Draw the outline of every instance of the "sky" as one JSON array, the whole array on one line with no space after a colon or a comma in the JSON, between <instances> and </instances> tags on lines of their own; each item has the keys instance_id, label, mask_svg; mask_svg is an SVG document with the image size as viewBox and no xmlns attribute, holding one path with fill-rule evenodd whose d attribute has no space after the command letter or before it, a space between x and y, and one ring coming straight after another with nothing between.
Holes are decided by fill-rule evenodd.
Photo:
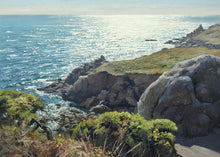
<instances>
[{"instance_id":1,"label":"sky","mask_svg":"<svg viewBox=\"0 0 220 157\"><path fill-rule=\"evenodd\" d=\"M64 14L74 15L85 14L99 15L108 14L154 14L162 15L166 14L179 15L220 15L220 0L0 0L0 15L7 15L14 14L12 15L37 14L53 14L57 15Z\"/></svg>"}]
</instances>

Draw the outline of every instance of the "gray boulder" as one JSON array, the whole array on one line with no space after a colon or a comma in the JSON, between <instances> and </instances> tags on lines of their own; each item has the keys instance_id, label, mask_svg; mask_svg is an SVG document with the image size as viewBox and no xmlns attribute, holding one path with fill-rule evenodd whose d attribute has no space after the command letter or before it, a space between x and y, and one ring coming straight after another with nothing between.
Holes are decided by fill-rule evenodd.
<instances>
[{"instance_id":1,"label":"gray boulder","mask_svg":"<svg viewBox=\"0 0 220 157\"><path fill-rule=\"evenodd\" d=\"M157 81L153 82L145 91L142 95L138 103L138 111L141 115L147 119L166 118L170 119L176 123L178 127L178 133L189 137L200 136L206 135L215 125L219 124L220 120L220 58L213 56L207 55L203 55L198 57L178 63L174 68L160 76Z\"/></svg>"}]
</instances>

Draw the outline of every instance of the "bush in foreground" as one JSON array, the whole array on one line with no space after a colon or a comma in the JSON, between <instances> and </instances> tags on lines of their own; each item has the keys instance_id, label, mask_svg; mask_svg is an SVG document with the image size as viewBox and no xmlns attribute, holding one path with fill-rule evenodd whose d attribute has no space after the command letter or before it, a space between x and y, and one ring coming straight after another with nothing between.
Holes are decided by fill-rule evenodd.
<instances>
[{"instance_id":1,"label":"bush in foreground","mask_svg":"<svg viewBox=\"0 0 220 157\"><path fill-rule=\"evenodd\" d=\"M27 94L24 92L17 92L13 90L3 90L1 91L0 92L0 118L1 124L3 123L9 125L11 125L15 123L16 122L18 126L24 121L29 121L33 118L36 118L37 116L35 112L39 109L42 109L44 105L42 103L40 98L38 98L33 94Z\"/></svg>"},{"instance_id":2,"label":"bush in foreground","mask_svg":"<svg viewBox=\"0 0 220 157\"><path fill-rule=\"evenodd\" d=\"M122 156L126 155L131 156L176 156L176 152L174 146L174 135L170 132L177 131L177 128L174 122L166 119L160 119L147 121L142 117L138 114L132 114L125 112L120 113L116 112L106 112L94 120L89 120L81 122L73 131L73 137L77 139L91 140L95 144L98 146L103 146L103 148L112 152L114 156Z\"/></svg>"}]
</instances>

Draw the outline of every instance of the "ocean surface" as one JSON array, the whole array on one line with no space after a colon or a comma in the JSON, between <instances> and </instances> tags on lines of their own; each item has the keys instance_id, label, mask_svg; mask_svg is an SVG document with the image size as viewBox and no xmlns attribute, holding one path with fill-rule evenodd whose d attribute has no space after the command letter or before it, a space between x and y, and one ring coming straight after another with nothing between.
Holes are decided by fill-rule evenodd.
<instances>
[{"instance_id":1,"label":"ocean surface","mask_svg":"<svg viewBox=\"0 0 220 157\"><path fill-rule=\"evenodd\" d=\"M19 91L23 91L41 96L44 103L48 104L49 108L54 110L54 104L59 103L69 103L56 96L37 91L37 88L51 84L47 80L60 78L64 78L75 68L85 63L93 60L97 58L101 55L105 56L107 60L111 61L133 59L145 55L149 55L164 48L170 48L174 46L162 44L173 38L181 37L192 31L201 24L206 28L215 23L220 23L220 16L193 17L181 16L137 15L87 16L51 16L47 15L43 16L25 16L0 16L0 90L7 89L13 89ZM157 41L146 42L145 39L156 39Z\"/></svg>"}]
</instances>

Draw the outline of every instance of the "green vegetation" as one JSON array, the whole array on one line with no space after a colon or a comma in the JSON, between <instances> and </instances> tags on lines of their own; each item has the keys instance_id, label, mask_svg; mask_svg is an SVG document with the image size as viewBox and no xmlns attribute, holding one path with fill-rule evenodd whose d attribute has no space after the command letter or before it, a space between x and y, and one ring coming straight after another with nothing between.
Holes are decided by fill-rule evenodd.
<instances>
[{"instance_id":1,"label":"green vegetation","mask_svg":"<svg viewBox=\"0 0 220 157\"><path fill-rule=\"evenodd\" d=\"M36 111L43 108L44 105L41 103L41 99L34 96L34 94L27 94L23 92L17 92L13 90L2 90L0 93L0 156L37 156L41 157L42 156L47 157L60 156L64 157L71 156L75 157L84 156L104 157L109 155L109 153L104 151L100 148L95 146L91 143L83 141L82 140L78 141L74 140L69 137L64 137L64 135L58 135L52 140L48 140L47 136L45 135L44 130L36 130L28 127L30 120L37 117Z\"/></svg>"},{"instance_id":2,"label":"green vegetation","mask_svg":"<svg viewBox=\"0 0 220 157\"><path fill-rule=\"evenodd\" d=\"M205 42L209 44L219 45L220 43L220 25L215 25L217 26L214 26L206 30L195 37L193 38L196 40L200 40Z\"/></svg>"},{"instance_id":3,"label":"green vegetation","mask_svg":"<svg viewBox=\"0 0 220 157\"><path fill-rule=\"evenodd\" d=\"M44 105L42 103L40 98L36 98L34 94L27 94L24 92L17 92L13 90L4 90L0 91L0 120L2 120L8 123L14 123L16 120L19 126L22 122L23 121L29 121L33 118L36 118L37 116L35 112L39 109L42 109ZM2 117L3 113L5 116Z\"/></svg>"},{"instance_id":4,"label":"green vegetation","mask_svg":"<svg viewBox=\"0 0 220 157\"><path fill-rule=\"evenodd\" d=\"M146 120L138 114L121 113L115 112L104 113L94 120L83 121L73 130L73 135L69 135L68 133L59 134L50 141L42 130L38 130L28 127L29 120L37 116L35 112L43 107L40 98L36 98L33 94L27 94L23 92L16 92L13 90L0 91L0 105L1 109L0 116L0 156L43 156L48 157L57 156L61 156L65 157L70 156L76 157L81 156L92 156L96 157L119 156L125 154L129 156L176 156L176 152L174 146L174 135L170 132L178 130L175 124L169 120L156 120L148 121Z\"/></svg>"},{"instance_id":5,"label":"green vegetation","mask_svg":"<svg viewBox=\"0 0 220 157\"><path fill-rule=\"evenodd\" d=\"M132 114L125 112L120 113L116 112L106 112L94 120L88 120L80 123L73 131L73 138L78 139L90 140L98 146L103 146L107 150L112 151L114 156L119 156L124 153L130 156L175 156L176 154L174 146L174 137L171 132L177 131L177 127L172 121L165 119L150 120L148 121L146 120L138 114Z\"/></svg>"},{"instance_id":6,"label":"green vegetation","mask_svg":"<svg viewBox=\"0 0 220 157\"><path fill-rule=\"evenodd\" d=\"M147 55L136 59L130 60L117 61L113 62L103 65L95 70L96 72L105 71L115 75L122 75L125 73L138 73L157 74L161 74L166 71L170 70L175 64L181 61L188 59L204 54L214 55L220 57L220 50L218 49L210 49L201 47L195 48L186 47L184 48L175 48L161 51L154 53L151 55Z\"/></svg>"}]
</instances>

